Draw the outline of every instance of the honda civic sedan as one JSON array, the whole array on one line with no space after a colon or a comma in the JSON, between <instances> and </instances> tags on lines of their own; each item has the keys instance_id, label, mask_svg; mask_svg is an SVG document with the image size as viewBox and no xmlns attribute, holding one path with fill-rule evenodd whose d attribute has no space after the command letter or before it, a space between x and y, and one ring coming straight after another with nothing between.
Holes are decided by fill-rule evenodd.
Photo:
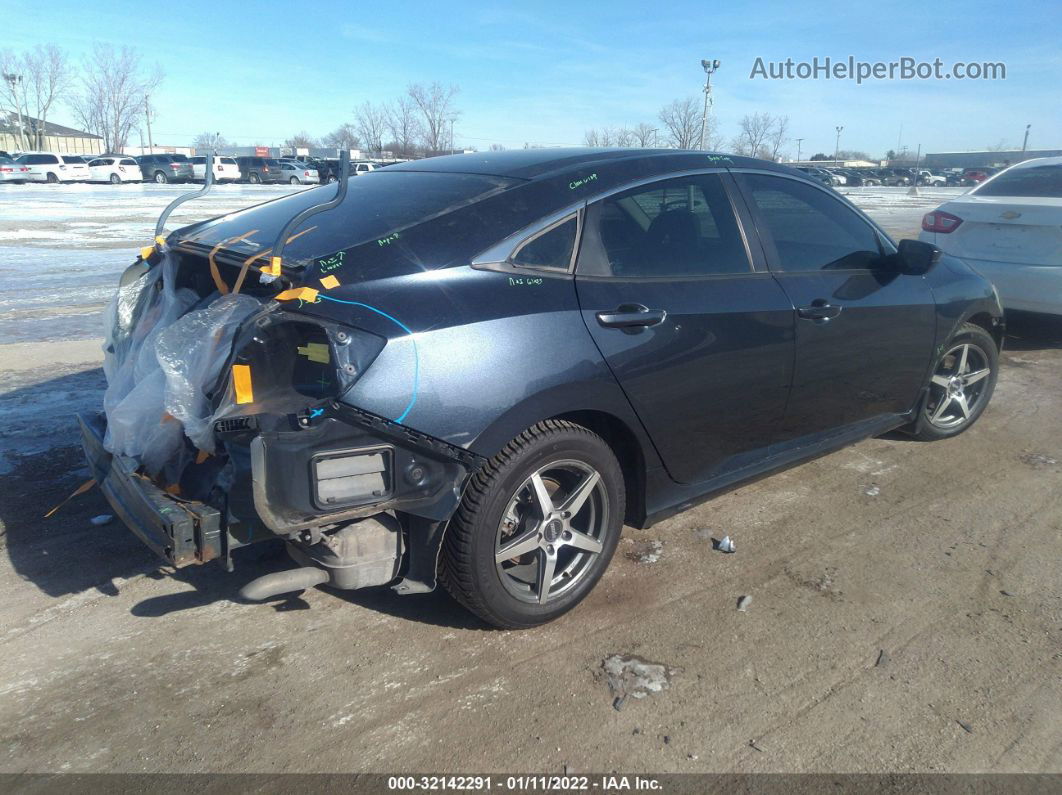
<instances>
[{"instance_id":1,"label":"honda civic sedan","mask_svg":"<svg viewBox=\"0 0 1062 795\"><path fill-rule=\"evenodd\" d=\"M251 601L319 585L342 589L390 584L399 595L431 591L438 583L489 624L520 629L555 619L582 601L606 571L624 526L647 527L736 484L895 428L923 440L946 439L967 430L986 409L995 386L1003 327L999 298L984 277L924 241L894 241L845 199L797 170L752 159L695 152L573 149L481 153L408 162L185 227L146 250L125 273L109 312L104 413L80 418L84 445L102 491L131 530L173 566L233 560L233 551L252 542L282 539L299 566L249 581L240 593Z\"/></svg>"}]
</instances>

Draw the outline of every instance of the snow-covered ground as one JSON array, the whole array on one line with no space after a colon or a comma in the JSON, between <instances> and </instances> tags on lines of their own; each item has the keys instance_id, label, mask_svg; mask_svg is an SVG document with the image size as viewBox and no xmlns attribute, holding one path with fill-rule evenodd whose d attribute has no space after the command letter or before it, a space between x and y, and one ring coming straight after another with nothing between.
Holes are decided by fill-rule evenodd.
<instances>
[{"instance_id":1,"label":"snow-covered ground","mask_svg":"<svg viewBox=\"0 0 1062 795\"><path fill-rule=\"evenodd\" d=\"M158 214L175 197L194 188L186 185L46 185L0 186L0 343L82 339L102 336L99 315L123 269L132 262L138 249L150 242ZM871 187L839 189L898 239L915 235L923 214L963 189L920 189L920 197L908 197L906 188ZM283 186L219 185L204 197L181 205L167 223L168 231L200 219L228 212L307 188Z\"/></svg>"}]
</instances>

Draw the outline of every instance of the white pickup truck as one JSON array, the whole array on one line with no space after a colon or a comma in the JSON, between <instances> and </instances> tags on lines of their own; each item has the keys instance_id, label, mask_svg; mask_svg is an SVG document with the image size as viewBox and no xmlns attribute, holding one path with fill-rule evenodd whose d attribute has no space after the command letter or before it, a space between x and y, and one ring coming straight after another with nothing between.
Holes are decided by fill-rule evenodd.
<instances>
[{"instance_id":1,"label":"white pickup truck","mask_svg":"<svg viewBox=\"0 0 1062 795\"><path fill-rule=\"evenodd\" d=\"M919 170L918 174L917 183L919 185L938 186L945 186L947 183L947 178L941 175L937 175L927 170Z\"/></svg>"}]
</instances>

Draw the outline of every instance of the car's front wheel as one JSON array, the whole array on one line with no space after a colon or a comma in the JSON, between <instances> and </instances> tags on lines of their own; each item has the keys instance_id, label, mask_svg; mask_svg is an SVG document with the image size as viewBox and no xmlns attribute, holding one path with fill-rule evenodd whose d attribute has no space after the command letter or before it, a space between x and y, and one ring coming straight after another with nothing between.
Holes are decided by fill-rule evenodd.
<instances>
[{"instance_id":1,"label":"car's front wheel","mask_svg":"<svg viewBox=\"0 0 1062 795\"><path fill-rule=\"evenodd\" d=\"M289 184L293 185L297 185L300 184L298 178L292 176L289 180Z\"/></svg>"},{"instance_id":2,"label":"car's front wheel","mask_svg":"<svg viewBox=\"0 0 1062 795\"><path fill-rule=\"evenodd\" d=\"M935 365L928 391L922 404L921 415L916 436L927 441L953 437L969 428L983 413L993 394L998 372L998 349L993 338L982 327L966 324L944 348Z\"/></svg>"},{"instance_id":3,"label":"car's front wheel","mask_svg":"<svg viewBox=\"0 0 1062 795\"><path fill-rule=\"evenodd\" d=\"M261 179L259 175L255 173L250 173L248 180L251 184L261 184Z\"/></svg>"},{"instance_id":4,"label":"car's front wheel","mask_svg":"<svg viewBox=\"0 0 1062 795\"><path fill-rule=\"evenodd\" d=\"M122 180L118 174L111 173L109 180L112 184L120 184Z\"/></svg>"},{"instance_id":5,"label":"car's front wheel","mask_svg":"<svg viewBox=\"0 0 1062 795\"><path fill-rule=\"evenodd\" d=\"M458 601L487 622L504 628L527 628L553 620L577 605L591 590L609 564L621 533L625 506L624 480L618 461L609 446L592 431L568 422L553 420L542 422L519 435L473 476L446 534L440 561L441 582Z\"/></svg>"},{"instance_id":6,"label":"car's front wheel","mask_svg":"<svg viewBox=\"0 0 1062 795\"><path fill-rule=\"evenodd\" d=\"M162 171L157 171L154 175L154 181L158 184L166 184L170 181L168 176Z\"/></svg>"}]
</instances>

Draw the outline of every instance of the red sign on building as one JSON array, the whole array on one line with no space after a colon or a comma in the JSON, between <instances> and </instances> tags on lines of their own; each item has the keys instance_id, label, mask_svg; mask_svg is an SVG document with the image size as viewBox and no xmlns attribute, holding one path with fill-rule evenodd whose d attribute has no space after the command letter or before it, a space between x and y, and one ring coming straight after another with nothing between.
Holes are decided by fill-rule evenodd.
<instances>
[{"instance_id":1,"label":"red sign on building","mask_svg":"<svg viewBox=\"0 0 1062 795\"><path fill-rule=\"evenodd\" d=\"M255 155L259 157L269 157L269 148L262 146L255 146Z\"/></svg>"}]
</instances>

